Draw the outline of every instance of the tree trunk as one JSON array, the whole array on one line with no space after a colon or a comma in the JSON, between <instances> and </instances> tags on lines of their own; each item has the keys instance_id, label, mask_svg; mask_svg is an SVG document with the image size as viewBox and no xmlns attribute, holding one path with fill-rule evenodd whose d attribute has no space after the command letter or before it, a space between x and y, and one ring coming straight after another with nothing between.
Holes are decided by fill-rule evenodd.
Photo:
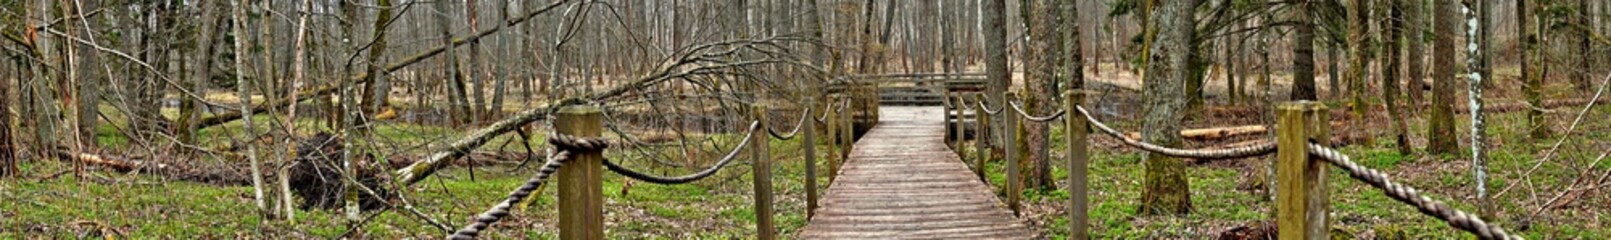
<instances>
[{"instance_id":1,"label":"tree trunk","mask_svg":"<svg viewBox=\"0 0 1611 240\"><path fill-rule=\"evenodd\" d=\"M459 66L458 56L454 50L452 33L449 14L450 12L447 1L434 1L433 6L437 11L435 15L441 38L441 43L449 48L444 50L445 64L447 68L449 83L450 113L454 125L467 123L473 120L475 110L471 106L467 94L466 79Z\"/></svg>"},{"instance_id":2,"label":"tree trunk","mask_svg":"<svg viewBox=\"0 0 1611 240\"><path fill-rule=\"evenodd\" d=\"M1352 12L1349 25L1349 38L1352 55L1348 75L1345 79L1349 86L1350 108L1354 114L1355 123L1363 124L1364 111L1369 108L1363 100L1366 93L1366 84L1369 72L1370 56L1372 47L1369 40L1370 24L1370 1L1364 0L1352 0Z\"/></svg>"},{"instance_id":3,"label":"tree trunk","mask_svg":"<svg viewBox=\"0 0 1611 240\"><path fill-rule=\"evenodd\" d=\"M1420 113L1420 107L1424 102L1425 85L1424 78L1425 68L1424 60L1426 51L1424 50L1425 30L1427 26L1425 19L1426 8L1423 1L1404 1L1408 4L1405 13L1406 28L1407 74L1407 86L1409 113Z\"/></svg>"},{"instance_id":4,"label":"tree trunk","mask_svg":"<svg viewBox=\"0 0 1611 240\"><path fill-rule=\"evenodd\" d=\"M998 106L1003 106L1008 87L1011 82L1011 74L1008 63L1007 52L1006 19L1005 21L1006 5L1005 0L986 0L983 9L984 24L988 26L983 28L983 32L986 70L989 77L986 93L988 99L987 104ZM996 126L996 129L987 132L994 133L986 138L995 146L1001 146L1008 130L1001 118L993 118L991 126ZM997 151L1002 151L998 147Z\"/></svg>"},{"instance_id":5,"label":"tree trunk","mask_svg":"<svg viewBox=\"0 0 1611 240\"><path fill-rule=\"evenodd\" d=\"M385 82L389 82L388 73L383 69L382 59L388 46L386 27L391 24L393 12L393 5L391 0L377 0L378 11L372 29L373 39L367 57L367 79L362 80L365 84L361 94L359 119L359 126L369 126L368 121L388 105L385 96L389 88L385 87Z\"/></svg>"},{"instance_id":6,"label":"tree trunk","mask_svg":"<svg viewBox=\"0 0 1611 240\"><path fill-rule=\"evenodd\" d=\"M1192 13L1195 0L1180 1L1168 1L1151 17L1157 28L1157 42L1152 44L1146 69L1145 116L1143 123L1143 141L1164 146L1179 146L1182 141L1179 132L1182 120L1179 112L1186 106L1183 86L1189 75L1188 63L1190 41L1196 26ZM1184 214L1191 210L1190 191L1185 175L1185 164L1180 160L1154 153L1143 155L1145 171L1144 186L1141 198L1140 213L1144 215L1169 214ZM1312 77L1308 94L1312 97Z\"/></svg>"},{"instance_id":7,"label":"tree trunk","mask_svg":"<svg viewBox=\"0 0 1611 240\"><path fill-rule=\"evenodd\" d=\"M203 94L207 82L212 73L212 64L215 53L214 43L217 38L218 23L224 19L217 12L221 6L212 1L202 5L201 24L195 39L195 55L191 56L192 65L190 70L194 71L188 81L183 82L180 90L183 99L180 108L179 122L175 126L178 140L184 144L194 145L197 139L195 135L202 110L211 106L204 106L200 99L194 97ZM197 94L192 97L189 93Z\"/></svg>"},{"instance_id":8,"label":"tree trunk","mask_svg":"<svg viewBox=\"0 0 1611 240\"><path fill-rule=\"evenodd\" d=\"M1485 63L1488 52L1484 35L1490 34L1487 30L1488 9L1486 0L1467 0L1463 10L1466 16L1466 26L1477 26L1474 28L1465 30L1468 44L1466 57L1468 86L1468 99L1470 104L1472 169L1475 183L1475 190L1478 203L1479 213L1484 215L1493 213L1487 189L1487 171L1486 154L1487 137L1483 107L1483 83L1487 78Z\"/></svg>"},{"instance_id":9,"label":"tree trunk","mask_svg":"<svg viewBox=\"0 0 1611 240\"><path fill-rule=\"evenodd\" d=\"M232 12L232 27L234 39L233 50L235 54L233 63L237 72L235 75L237 96L239 100L239 106L244 115L251 116L251 96L246 78L246 68L245 59L248 55L245 50L246 29L245 5L249 4L246 0L234 1ZM244 144L246 149L245 157L249 159L250 170L254 192L254 201L260 214L270 214L266 200L262 169L257 154L257 144ZM256 129L251 118L243 118L244 136L255 136Z\"/></svg>"},{"instance_id":10,"label":"tree trunk","mask_svg":"<svg viewBox=\"0 0 1611 240\"><path fill-rule=\"evenodd\" d=\"M469 54L468 58L469 64L469 71L463 74L469 81L470 86L465 90L471 94L471 105L469 106L473 113L471 117L472 121L479 121L490 120L496 109L488 108L484 89L486 89L485 78L481 75L487 71L482 62L481 55L482 48L479 37L470 41ZM468 26L471 32L480 32L479 27L477 4L477 0L465 0L465 18Z\"/></svg>"},{"instance_id":11,"label":"tree trunk","mask_svg":"<svg viewBox=\"0 0 1611 240\"><path fill-rule=\"evenodd\" d=\"M1402 69L1400 64L1403 48L1400 39L1404 36L1403 31L1404 26L1403 13L1405 6L1404 1L1393 1L1388 7L1388 13L1390 17L1382 21L1384 27L1388 32L1383 50L1386 56L1384 57L1382 85L1383 89L1383 103L1387 109L1392 126L1392 135L1396 141L1398 151L1402 154L1411 154L1411 146L1407 136L1408 130L1399 101L1401 83L1399 74Z\"/></svg>"},{"instance_id":12,"label":"tree trunk","mask_svg":"<svg viewBox=\"0 0 1611 240\"><path fill-rule=\"evenodd\" d=\"M1293 65L1293 84L1289 98L1293 100L1318 100L1315 92L1314 61L1313 52L1315 33L1312 21L1309 12L1313 7L1305 0L1300 0L1297 6L1303 6L1294 10L1290 19L1296 22L1293 27L1295 35L1292 47Z\"/></svg>"},{"instance_id":13,"label":"tree trunk","mask_svg":"<svg viewBox=\"0 0 1611 240\"><path fill-rule=\"evenodd\" d=\"M1540 106L1543 101L1542 93L1543 79L1538 72L1541 65L1540 57L1542 54L1539 44L1540 21L1534 20L1539 4L1535 3L1529 6L1528 0L1516 0L1517 24L1523 37L1521 42L1523 51L1520 55L1521 59L1520 70L1525 83L1522 87L1523 94L1527 102L1534 106ZM1532 108L1527 113L1529 136L1536 140L1545 139L1549 134L1548 119L1542 109Z\"/></svg>"},{"instance_id":14,"label":"tree trunk","mask_svg":"<svg viewBox=\"0 0 1611 240\"><path fill-rule=\"evenodd\" d=\"M1592 80L1590 74L1592 67L1593 51L1591 36L1593 30L1590 18L1590 11L1588 0L1578 0L1577 5L1576 26L1573 31L1577 32L1577 44L1578 50L1577 59L1578 70L1572 72L1573 85L1578 92L1585 93L1592 91Z\"/></svg>"},{"instance_id":15,"label":"tree trunk","mask_svg":"<svg viewBox=\"0 0 1611 240\"><path fill-rule=\"evenodd\" d=\"M1066 26L1057 22L1061 12L1057 3L1045 0L1024 0L1020 6L1026 31L1029 35L1028 50L1023 53L1026 66L1025 76L1027 92L1024 96L1023 101L1031 114L1043 116L1054 111L1056 104L1054 99L1056 84L1062 81L1058 75L1059 64L1063 63L1062 52L1064 33L1060 30ZM1034 166L1031 173L1028 186L1044 190L1050 188L1051 174L1049 155L1049 127L1046 123L1024 122L1027 133L1028 161Z\"/></svg>"},{"instance_id":16,"label":"tree trunk","mask_svg":"<svg viewBox=\"0 0 1611 240\"><path fill-rule=\"evenodd\" d=\"M1456 47L1456 39L1459 35L1460 20L1456 0L1436 0L1434 17L1436 34L1433 49L1434 72L1433 76L1434 82L1432 91L1433 97L1431 107L1431 115L1429 120L1428 151L1433 154L1453 154L1457 149L1458 142L1454 127L1453 107L1456 103L1455 96L1456 68L1458 64L1455 60L1455 53L1460 50Z\"/></svg>"}]
</instances>

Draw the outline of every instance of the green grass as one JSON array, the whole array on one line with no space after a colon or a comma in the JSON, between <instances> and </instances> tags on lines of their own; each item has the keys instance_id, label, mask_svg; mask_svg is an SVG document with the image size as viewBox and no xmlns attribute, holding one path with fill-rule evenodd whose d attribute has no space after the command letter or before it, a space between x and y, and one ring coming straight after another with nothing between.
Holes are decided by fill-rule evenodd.
<instances>
[{"instance_id":1,"label":"green grass","mask_svg":"<svg viewBox=\"0 0 1611 240\"><path fill-rule=\"evenodd\" d=\"M52 161L27 161L21 167L26 177L0 180L0 239L37 237L66 238L105 236L145 238L160 237L187 238L336 238L352 230L339 212L321 210L299 211L295 224L280 220L264 220L253 212L250 187L223 187L162 179L146 175L130 175L93 171L81 179L69 173L53 178L41 177L71 169L70 165ZM1257 171L1232 164L1188 167L1187 175L1192 191L1193 213L1177 216L1137 216L1143 174L1139 155L1131 150L1093 148L1090 168L1091 231L1097 238L1210 238L1224 229L1269 219L1271 205L1261 194L1236 188L1248 179L1242 172ZM755 221L749 163L740 160L715 176L692 184L662 185L630 181L610 173L604 177L606 235L614 238L679 239L728 239L753 237ZM1343 235L1374 235L1377 229L1398 229L1413 239L1470 238L1466 235L1349 177L1338 169L1330 172L1332 226ZM1421 150L1407 156L1396 152L1391 141L1378 137L1374 142L1342 148L1359 163L1386 172L1400 182L1459 209L1475 212L1466 150L1444 156L1428 156ZM450 168L404 191L415 207L436 220L457 225L500 200L533 172L500 167L477 167L474 181L466 168ZM1583 167L1597 155L1611 135L1605 119L1611 108L1596 108L1551 162L1531 175L1531 183L1542 188L1535 194L1520 186L1495 201L1501 217L1492 221L1510 229L1541 198L1549 198L1584 168L1611 169L1611 161ZM1556 139L1534 140L1525 137L1523 114L1507 113L1488 117L1494 147L1490 153L1490 188L1496 191L1513 184ZM778 231L786 236L805 226L803 164L799 159L799 141L771 141ZM1576 207L1551 211L1549 217L1536 220L1530 230L1519 233L1527 238L1611 238L1611 213L1604 207L1609 201L1603 191L1581 200ZM409 147L413 145L438 144L464 134L465 130L401 123L387 123L376 126L376 151L401 156L421 154L435 147ZM497 238L557 238L555 188L546 186L532 205L494 227L488 234ZM1022 192L1028 212L1023 216L1050 239L1067 237L1066 203L1072 194L1059 188L1044 192L1032 189ZM446 234L410 214L387 210L375 216L357 232L368 238L435 238ZM708 165L719 153L696 157L689 169L670 170L632 154L616 151L609 157L623 164L668 175L682 174ZM96 129L98 142L108 148L124 148L130 144L113 124L102 124ZM1064 139L1059 128L1052 131L1054 177L1060 185L1067 175L1060 158ZM220 129L201 132L202 139L244 139L239 121ZM1005 183L1002 161L987 163L988 181L999 189ZM317 120L298 121L299 133L308 134L322 130ZM1425 137L1424 118L1411 123L1412 134ZM489 151L514 137L504 135L481 148ZM720 142L731 144L741 136L713 135ZM1566 124L1572 116L1555 114L1556 124ZM205 147L216 147L229 141L203 141ZM1468 118L1457 117L1457 126L1466 126ZM1119 128L1135 129L1134 124L1116 123ZM817 144L819 156L827 152L826 145ZM267 117L255 122L269 126ZM685 159L665 159L682 164ZM531 140L541 144L542 135Z\"/></svg>"},{"instance_id":2,"label":"green grass","mask_svg":"<svg viewBox=\"0 0 1611 240\"><path fill-rule=\"evenodd\" d=\"M1243 180L1242 171L1255 171L1238 166L1190 166L1187 171L1192 196L1193 212L1182 216L1139 216L1137 212L1143 175L1140 154L1128 149L1093 148L1089 168L1091 232L1095 238L1186 238L1190 239L1213 238L1220 232L1233 227L1270 219L1271 204L1256 192L1235 189ZM1472 237L1387 196L1380 191L1354 179L1335 167L1328 177L1331 191L1331 221L1335 237L1376 235L1376 229L1397 229L1412 239L1455 239ZM1460 151L1449 155L1427 156L1422 148L1411 155L1398 154L1390 139L1379 136L1373 144L1348 146L1340 149L1361 164L1387 173L1400 183L1420 189L1422 193L1458 209L1475 213L1473 182L1469 168L1469 146L1463 145ZM1489 187L1494 193L1516 181L1560 135L1538 141L1525 137L1525 115L1521 112L1488 115L1491 142ZM1611 107L1601 107L1594 110L1552 163L1542 165L1532 177L1533 184L1540 187L1539 198L1551 197L1572 180L1581 168L1572 169L1564 165L1571 160L1585 165L1599 155L1600 143L1611 139L1603 116L1611 113ZM1536 220L1529 230L1516 233L1534 239L1574 238L1593 239L1611 236L1611 228L1604 227L1611 219L1611 208L1604 207L1610 200L1602 189L1596 196L1584 197L1576 207L1551 211L1550 218ZM1038 212L1032 210L1024 214L1051 239L1067 237L1067 193L1061 189L1043 193L1033 189L1024 191L1027 209L1049 209ZM1495 200L1501 218L1489 220L1515 232L1519 217L1534 208L1532 197L1523 186ZM987 163L988 178L993 186L1003 189L1005 181L1001 160ZM1053 129L1053 166L1062 166L1063 139L1060 129ZM1424 137L1424 118L1411 123L1412 133ZM1570 120L1570 114L1556 114L1557 125ZM1469 126L1469 117L1460 115L1456 126ZM1611 163L1601 162L1596 171L1611 170ZM1468 129L1461 127L1458 136L1469 137ZM1056 175L1060 185L1064 175L1060 168ZM1107 138L1093 134L1092 138Z\"/></svg>"},{"instance_id":3,"label":"green grass","mask_svg":"<svg viewBox=\"0 0 1611 240\"><path fill-rule=\"evenodd\" d=\"M340 212L322 210L298 211L296 224L280 220L265 221L255 213L250 186L226 187L167 180L147 175L130 175L91 171L83 179L69 174L38 181L41 176L73 169L69 164L54 162L24 162L21 167L30 177L0 180L0 239L31 237L70 238L100 234L122 237L234 238L244 236L279 238L336 238L348 233L351 227ZM611 172L604 177L606 235L614 238L684 239L747 238L755 234L750 164L743 157L714 176L692 184L662 185L627 180ZM518 172L510 166L477 167L474 181L466 168L452 167L405 190L404 194L416 208L435 219L456 226L505 197L508 192L526 180L538 163ZM805 224L803 168L799 141L772 141L770 146L774 169L774 218L780 234L791 234ZM557 238L555 187L545 186L529 209L519 211L487 232L495 238ZM446 234L407 212L385 211L375 216L354 235L372 238L437 238ZM400 147L409 143L441 143L443 138L451 139L464 133L452 129L397 123L378 125L375 138L391 141L376 146L400 146L381 150L402 154L420 153L429 148L407 150ZM638 158L636 154L612 153L611 159L639 169L655 169L654 174L678 175L705 168L725 151L691 162L688 169L658 171L666 168ZM202 131L202 138L245 139L238 131ZM117 132L105 123L98 130L103 144L115 144ZM730 148L739 136L714 134L712 138ZM481 148L492 151L504 141L518 141L514 136L502 136ZM311 120L298 122L304 133L318 132L317 122ZM241 125L237 121L227 127L237 130ZM518 145L512 145L509 151L522 152ZM819 155L827 151L825 145L819 144ZM820 172L826 172L826 164L819 164ZM531 141L543 142L540 134ZM219 143L208 143L207 147L217 147ZM826 189L825 178L819 187Z\"/></svg>"}]
</instances>

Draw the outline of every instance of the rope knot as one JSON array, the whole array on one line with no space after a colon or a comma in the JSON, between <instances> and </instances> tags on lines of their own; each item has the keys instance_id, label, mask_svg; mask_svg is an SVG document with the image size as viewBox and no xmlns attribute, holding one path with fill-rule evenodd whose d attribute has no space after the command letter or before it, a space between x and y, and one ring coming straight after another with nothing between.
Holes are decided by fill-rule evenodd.
<instances>
[{"instance_id":1,"label":"rope knot","mask_svg":"<svg viewBox=\"0 0 1611 240\"><path fill-rule=\"evenodd\" d=\"M601 138L586 138L565 134L556 133L548 138L548 142L560 150L576 153L592 153L601 152L610 146L609 141Z\"/></svg>"}]
</instances>

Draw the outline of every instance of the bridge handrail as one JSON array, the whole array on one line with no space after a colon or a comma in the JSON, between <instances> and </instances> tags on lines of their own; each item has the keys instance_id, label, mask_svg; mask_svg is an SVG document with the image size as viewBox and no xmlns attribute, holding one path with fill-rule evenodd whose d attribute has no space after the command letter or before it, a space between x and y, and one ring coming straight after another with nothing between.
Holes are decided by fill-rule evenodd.
<instances>
[{"instance_id":1,"label":"bridge handrail","mask_svg":"<svg viewBox=\"0 0 1611 240\"><path fill-rule=\"evenodd\" d=\"M745 137L737 146L715 164L708 168L695 173L682 176L658 176L641 172L613 163L607 158L603 160L603 164L607 169L627 177L645 182L661 184L681 184L700 180L713 175L730 163L733 160L748 146L756 134L753 132L759 130L761 123L757 122L752 122Z\"/></svg>"},{"instance_id":2,"label":"bridge handrail","mask_svg":"<svg viewBox=\"0 0 1611 240\"><path fill-rule=\"evenodd\" d=\"M601 152L610 145L608 141L600 138L583 138L559 133L555 133L547 140L559 150L555 156L548 159L546 163L529 179L509 194L507 198L480 214L469 224L450 235L448 239L474 239L479 233L509 214L509 210L516 204L528 197L545 182L547 178L558 172L571 157L573 153L597 153Z\"/></svg>"},{"instance_id":3,"label":"bridge handrail","mask_svg":"<svg viewBox=\"0 0 1611 240\"><path fill-rule=\"evenodd\" d=\"M1512 235L1498 226L1487 223L1478 216L1452 208L1440 201L1421 195L1417 189L1393 182L1386 174L1374 169L1368 168L1351 161L1350 157L1324 145L1311 142L1308 146L1307 151L1309 155L1348 171L1350 176L1383 191L1388 196L1403 203L1416 207L1420 212L1446 222L1453 227L1472 233L1483 239L1523 239L1518 236Z\"/></svg>"},{"instance_id":4,"label":"bridge handrail","mask_svg":"<svg viewBox=\"0 0 1611 240\"><path fill-rule=\"evenodd\" d=\"M1094 117L1083 107L1075 106L1076 111L1086 119L1091 125L1096 127L1107 135L1120 140L1127 145L1140 149L1173 157L1208 159L1224 159L1254 157L1274 153L1276 149L1276 143L1272 141L1243 147L1223 149L1195 149L1191 150L1166 147L1131 138L1101 122Z\"/></svg>"},{"instance_id":5,"label":"bridge handrail","mask_svg":"<svg viewBox=\"0 0 1611 240\"><path fill-rule=\"evenodd\" d=\"M1029 113L1023 109L1019 102L1013 101L1009 101L1011 106L1019 116L1027 120L1035 122L1048 122L1053 120L1057 120L1065 115L1066 111L1062 110L1059 110L1048 116L1035 116Z\"/></svg>"},{"instance_id":6,"label":"bridge handrail","mask_svg":"<svg viewBox=\"0 0 1611 240\"><path fill-rule=\"evenodd\" d=\"M799 118L796 124L791 131L787 134L781 134L775 129L769 127L767 131L772 137L781 140L792 140L807 122L806 121L810 118L812 110L810 107L806 107Z\"/></svg>"}]
</instances>

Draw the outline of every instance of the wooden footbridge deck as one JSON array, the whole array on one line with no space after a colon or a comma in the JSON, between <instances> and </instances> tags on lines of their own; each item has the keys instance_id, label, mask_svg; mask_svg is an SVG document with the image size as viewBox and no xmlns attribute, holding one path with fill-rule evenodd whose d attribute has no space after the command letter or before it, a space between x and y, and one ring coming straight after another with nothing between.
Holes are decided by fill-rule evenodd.
<instances>
[{"instance_id":1,"label":"wooden footbridge deck","mask_svg":"<svg viewBox=\"0 0 1611 240\"><path fill-rule=\"evenodd\" d=\"M945 121L942 107L908 107L884 106L880 109L880 123L855 144L849 158L821 201L818 212L798 236L807 239L1029 239L1034 235L993 193L991 187L979 180L945 143Z\"/></svg>"}]
</instances>

